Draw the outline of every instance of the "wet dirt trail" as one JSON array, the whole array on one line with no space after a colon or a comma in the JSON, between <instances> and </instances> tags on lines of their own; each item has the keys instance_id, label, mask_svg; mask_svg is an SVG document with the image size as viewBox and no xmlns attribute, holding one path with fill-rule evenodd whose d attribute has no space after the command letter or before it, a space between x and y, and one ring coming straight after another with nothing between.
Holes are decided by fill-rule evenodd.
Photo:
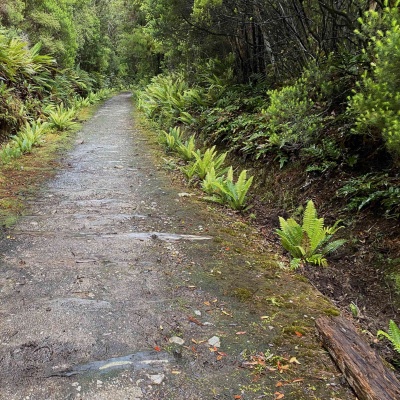
<instances>
[{"instance_id":1,"label":"wet dirt trail","mask_svg":"<svg viewBox=\"0 0 400 400\"><path fill-rule=\"evenodd\" d=\"M66 158L63 169L39 193L30 205L28 214L9 230L0 245L0 399L144 399L148 400L271 399L355 399L348 388L342 385L340 375L315 338L314 319L320 314L332 312L332 306L305 282L278 269L272 255L257 239L257 234L233 216L224 215L195 198L178 195L185 190L172 184L166 173L156 166L159 160L151 138L134 125L130 95L122 94L107 101L78 134L78 143Z\"/></svg>"}]
</instances>

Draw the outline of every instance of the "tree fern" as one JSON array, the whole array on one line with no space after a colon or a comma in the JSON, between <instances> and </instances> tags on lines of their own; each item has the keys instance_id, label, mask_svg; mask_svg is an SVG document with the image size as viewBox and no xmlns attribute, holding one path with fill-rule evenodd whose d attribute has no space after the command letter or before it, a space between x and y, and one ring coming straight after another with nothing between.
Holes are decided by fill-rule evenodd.
<instances>
[{"instance_id":1,"label":"tree fern","mask_svg":"<svg viewBox=\"0 0 400 400\"><path fill-rule=\"evenodd\" d=\"M290 218L286 220L280 216L279 219L280 228L275 231L280 238L282 246L289 252L292 258L290 265L292 269L296 269L301 265L305 263L309 263L323 266L327 265L326 255L336 250L347 241L342 239L331 241L333 234L339 229L338 224L341 221L337 221L332 227L324 227L324 218L318 218L314 203L310 200L307 204L303 217L302 226L299 225L294 219Z\"/></svg>"},{"instance_id":2,"label":"tree fern","mask_svg":"<svg viewBox=\"0 0 400 400\"><path fill-rule=\"evenodd\" d=\"M398 352L400 353L400 329L393 320L389 320L389 325L388 332L382 331L384 330L379 330L377 333L377 337L384 337L389 340L392 344L394 349Z\"/></svg>"}]
</instances>

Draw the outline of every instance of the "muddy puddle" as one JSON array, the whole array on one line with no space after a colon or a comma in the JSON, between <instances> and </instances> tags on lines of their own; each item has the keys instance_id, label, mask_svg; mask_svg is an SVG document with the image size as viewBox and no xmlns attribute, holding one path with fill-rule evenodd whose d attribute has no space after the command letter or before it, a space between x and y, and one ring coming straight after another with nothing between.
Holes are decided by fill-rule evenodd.
<instances>
[{"instance_id":1,"label":"muddy puddle","mask_svg":"<svg viewBox=\"0 0 400 400\"><path fill-rule=\"evenodd\" d=\"M153 373L158 371L157 370L163 371L163 366L171 364L174 360L172 356L169 353L152 351L142 351L144 352L139 352L125 356L113 358L105 360L97 361L82 365L77 365L72 368L65 371L58 371L56 376L72 377L70 376L79 375L107 374L112 371L119 370L136 370L151 369Z\"/></svg>"}]
</instances>

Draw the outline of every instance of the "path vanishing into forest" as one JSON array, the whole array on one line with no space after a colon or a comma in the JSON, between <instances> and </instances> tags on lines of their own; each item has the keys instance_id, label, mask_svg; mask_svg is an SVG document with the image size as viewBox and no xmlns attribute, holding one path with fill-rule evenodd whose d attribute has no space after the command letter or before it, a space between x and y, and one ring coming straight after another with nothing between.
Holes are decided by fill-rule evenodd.
<instances>
[{"instance_id":1,"label":"path vanishing into forest","mask_svg":"<svg viewBox=\"0 0 400 400\"><path fill-rule=\"evenodd\" d=\"M105 102L78 134L75 148L63 159L63 168L38 193L27 212L0 242L0 399L94 399L194 400L227 399L355 399L349 389L341 384L341 377L315 337L314 318L332 311L332 306L306 282L278 269L273 255L263 244L258 234L233 215L226 215L187 193L190 189L177 186L159 165L161 160L152 136L134 125L131 95L121 94Z\"/></svg>"}]
</instances>

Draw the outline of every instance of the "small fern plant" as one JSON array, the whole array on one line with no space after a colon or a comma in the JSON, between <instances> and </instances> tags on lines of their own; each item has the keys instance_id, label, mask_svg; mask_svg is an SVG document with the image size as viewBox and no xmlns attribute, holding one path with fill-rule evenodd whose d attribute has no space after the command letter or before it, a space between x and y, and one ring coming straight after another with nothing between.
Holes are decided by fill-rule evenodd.
<instances>
[{"instance_id":1,"label":"small fern plant","mask_svg":"<svg viewBox=\"0 0 400 400\"><path fill-rule=\"evenodd\" d=\"M218 176L213 165L208 172L206 176L201 183L202 190L207 194L210 195L215 195L219 192L219 188L218 190L219 185L223 185L224 180L224 176Z\"/></svg>"},{"instance_id":2,"label":"small fern plant","mask_svg":"<svg viewBox=\"0 0 400 400\"><path fill-rule=\"evenodd\" d=\"M202 184L203 189L206 193L210 193L213 196L207 196L206 199L212 201L222 204L226 204L234 210L244 210L248 209L247 204L247 194L253 181L253 176L247 178L247 170L242 170L236 182L234 182L233 173L233 169L232 165L229 169L225 178L220 177L216 177L214 169L208 172Z\"/></svg>"},{"instance_id":3,"label":"small fern plant","mask_svg":"<svg viewBox=\"0 0 400 400\"><path fill-rule=\"evenodd\" d=\"M195 144L195 138L193 134L185 143L179 143L176 148L177 153L179 154L182 159L186 161L190 161L194 159L194 154L196 149Z\"/></svg>"},{"instance_id":4,"label":"small fern plant","mask_svg":"<svg viewBox=\"0 0 400 400\"><path fill-rule=\"evenodd\" d=\"M159 139L161 144L164 145L167 151L177 151L177 149L182 143L182 133L180 127L173 127L169 129L169 132L163 131L161 133L160 139Z\"/></svg>"},{"instance_id":5,"label":"small fern plant","mask_svg":"<svg viewBox=\"0 0 400 400\"><path fill-rule=\"evenodd\" d=\"M304 212L302 225L299 225L292 217L287 220L279 216L280 229L277 229L276 232L280 238L282 246L289 252L292 258L290 264L291 269L296 269L306 263L316 264L322 266L327 266L326 255L335 251L347 241L342 239L332 241L332 236L342 227L339 227L340 220L335 223L332 227L324 227L324 218L317 218L317 212L313 201L309 200Z\"/></svg>"},{"instance_id":6,"label":"small fern plant","mask_svg":"<svg viewBox=\"0 0 400 400\"><path fill-rule=\"evenodd\" d=\"M48 116L48 121L51 128L60 131L66 131L72 129L78 125L75 121L73 121L76 113L76 109L72 108L65 108L62 103L54 109L49 111Z\"/></svg>"},{"instance_id":7,"label":"small fern plant","mask_svg":"<svg viewBox=\"0 0 400 400\"><path fill-rule=\"evenodd\" d=\"M396 352L400 353L400 329L393 320L389 320L389 325L388 332L386 332L382 330L378 330L377 335L378 338L383 337L387 339L392 343L393 347L396 351Z\"/></svg>"},{"instance_id":8,"label":"small fern plant","mask_svg":"<svg viewBox=\"0 0 400 400\"><path fill-rule=\"evenodd\" d=\"M20 148L16 146L12 141L11 143L7 143L7 144L0 148L0 159L1 163L5 165L6 164L10 162L14 159L20 157L22 154Z\"/></svg>"},{"instance_id":9,"label":"small fern plant","mask_svg":"<svg viewBox=\"0 0 400 400\"><path fill-rule=\"evenodd\" d=\"M182 168L182 170L187 177L191 180L196 176L201 180L205 179L208 172L213 168L214 168L216 175L219 176L227 171L223 167L227 153L218 154L214 145L212 148L209 148L202 154L200 150L193 152L194 160L186 167Z\"/></svg>"}]
</instances>

